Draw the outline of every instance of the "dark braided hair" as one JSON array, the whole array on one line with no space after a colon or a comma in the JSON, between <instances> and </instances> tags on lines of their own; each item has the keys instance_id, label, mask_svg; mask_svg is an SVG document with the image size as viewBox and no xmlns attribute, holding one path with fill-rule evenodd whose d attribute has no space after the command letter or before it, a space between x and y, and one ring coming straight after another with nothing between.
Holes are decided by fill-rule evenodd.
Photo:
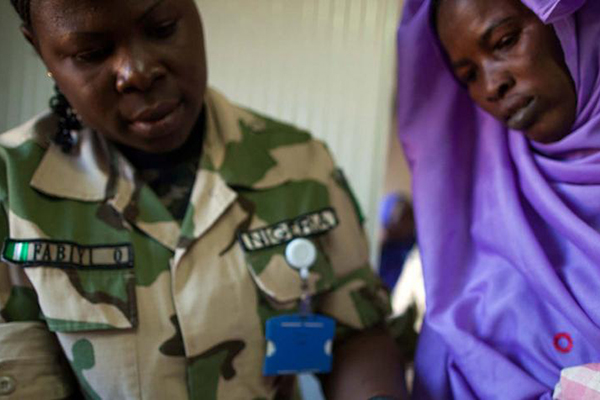
<instances>
[{"instance_id":1,"label":"dark braided hair","mask_svg":"<svg viewBox=\"0 0 600 400\"><path fill-rule=\"evenodd\" d=\"M31 0L11 0L11 3L19 15L24 25L31 26L31 19L30 6Z\"/></svg>"},{"instance_id":2,"label":"dark braided hair","mask_svg":"<svg viewBox=\"0 0 600 400\"><path fill-rule=\"evenodd\" d=\"M82 127L73 109L64 95L60 92L59 88L55 85L55 93L51 98L49 104L51 109L58 118L58 124L57 131L53 139L55 143L61 147L62 151L66 153L70 152L76 142L76 138L72 132L82 129ZM11 0L11 3L19 15L24 26L31 28L31 0Z\"/></svg>"},{"instance_id":3,"label":"dark braided hair","mask_svg":"<svg viewBox=\"0 0 600 400\"><path fill-rule=\"evenodd\" d=\"M53 139L56 144L60 146L63 152L68 153L70 152L76 142L76 136L72 133L83 128L76 114L66 98L60 91L56 85L55 87L55 94L50 100L49 106L58 118L58 129Z\"/></svg>"}]
</instances>

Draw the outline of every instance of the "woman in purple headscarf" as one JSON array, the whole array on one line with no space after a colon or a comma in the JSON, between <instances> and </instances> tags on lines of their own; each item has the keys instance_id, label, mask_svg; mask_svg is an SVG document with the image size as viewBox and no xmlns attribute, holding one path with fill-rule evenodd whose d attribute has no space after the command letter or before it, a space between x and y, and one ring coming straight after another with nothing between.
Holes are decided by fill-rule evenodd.
<instances>
[{"instance_id":1,"label":"woman in purple headscarf","mask_svg":"<svg viewBox=\"0 0 600 400\"><path fill-rule=\"evenodd\" d=\"M576 391L575 399L600 395L587 378L599 374L591 363L600 363L600 0L407 0L399 35L399 131L413 174L414 203L427 295L427 312L417 352L415 394L416 398L501 399L568 398L567 389Z\"/></svg>"}]
</instances>

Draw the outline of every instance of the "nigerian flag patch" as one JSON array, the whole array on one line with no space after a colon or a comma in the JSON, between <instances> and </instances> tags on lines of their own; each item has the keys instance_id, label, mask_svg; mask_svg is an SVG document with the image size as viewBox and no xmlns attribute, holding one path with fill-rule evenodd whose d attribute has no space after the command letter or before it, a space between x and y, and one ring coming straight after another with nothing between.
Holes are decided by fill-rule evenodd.
<instances>
[{"instance_id":1,"label":"nigerian flag patch","mask_svg":"<svg viewBox=\"0 0 600 400\"><path fill-rule=\"evenodd\" d=\"M12 260L17 262L22 261L27 261L28 257L29 247L29 242L21 242L11 241L6 244L5 249L3 255L7 260Z\"/></svg>"}]
</instances>

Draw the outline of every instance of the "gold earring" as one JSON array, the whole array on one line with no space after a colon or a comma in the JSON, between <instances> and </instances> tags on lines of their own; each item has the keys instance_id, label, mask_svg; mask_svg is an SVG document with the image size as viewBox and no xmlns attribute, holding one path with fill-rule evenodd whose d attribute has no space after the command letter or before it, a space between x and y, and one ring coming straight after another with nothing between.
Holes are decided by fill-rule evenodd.
<instances>
[{"instance_id":1,"label":"gold earring","mask_svg":"<svg viewBox=\"0 0 600 400\"><path fill-rule=\"evenodd\" d=\"M47 76L52 79L53 78L53 74L49 71L47 71Z\"/></svg>"}]
</instances>

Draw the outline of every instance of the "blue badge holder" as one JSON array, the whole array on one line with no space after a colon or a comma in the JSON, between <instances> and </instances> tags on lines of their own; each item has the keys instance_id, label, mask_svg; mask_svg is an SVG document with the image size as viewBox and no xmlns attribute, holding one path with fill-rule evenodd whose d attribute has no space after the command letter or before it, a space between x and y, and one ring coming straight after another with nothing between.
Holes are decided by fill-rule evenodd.
<instances>
[{"instance_id":1,"label":"blue badge holder","mask_svg":"<svg viewBox=\"0 0 600 400\"><path fill-rule=\"evenodd\" d=\"M331 371L333 338L335 334L335 320L324 316L313 314L304 315L300 314L293 314L267 319L266 326L267 351L263 368L264 376L285 375L303 373L326 373Z\"/></svg>"}]
</instances>

